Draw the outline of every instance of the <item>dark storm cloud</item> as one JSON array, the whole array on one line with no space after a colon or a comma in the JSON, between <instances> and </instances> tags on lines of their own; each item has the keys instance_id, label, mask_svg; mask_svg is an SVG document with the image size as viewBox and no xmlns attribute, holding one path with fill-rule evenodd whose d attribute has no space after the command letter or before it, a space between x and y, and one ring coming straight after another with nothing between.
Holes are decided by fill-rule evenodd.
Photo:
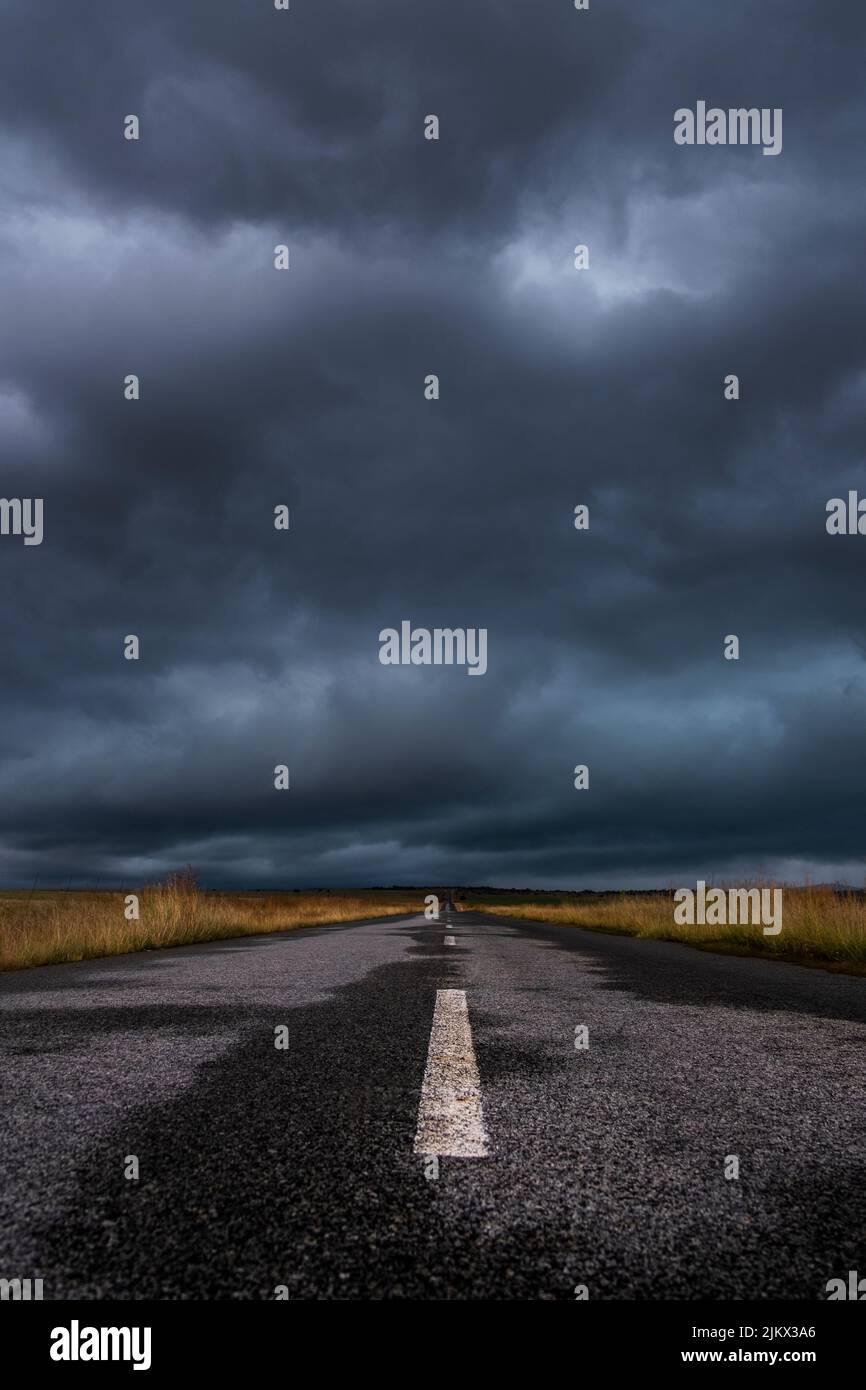
<instances>
[{"instance_id":1,"label":"dark storm cloud","mask_svg":"<svg viewBox=\"0 0 866 1390\"><path fill-rule=\"evenodd\" d=\"M44 545L0 540L4 690L0 779L3 878L145 880L190 859L210 883L288 884L455 880L550 884L664 883L713 874L857 875L864 683L859 540L825 535L825 500L863 486L864 360L861 8L845 4L594 4L587 15L561 5L294 4L288 15L241 3L106 3L69 6L1 5L0 434L4 496L45 496ZM488 627L489 673L380 667L377 632L406 618L423 625ZM673 110L696 102L784 108L784 153L675 147ZM122 116L142 116L140 144L121 139ZM591 792L572 790L574 764L591 765ZM291 272L273 271L273 246L291 244ZM122 377L140 373L142 400L123 401ZM722 638L739 633L742 661L722 661ZM291 766L292 792L273 791L273 766ZM288 536L271 526L277 502L293 509ZM742 401L723 401L722 379L740 373ZM143 660L122 661L121 640L139 634ZM428 111L443 121L438 145L421 139ZM426 373L441 374L442 400L422 399ZM590 532L573 531L575 503L591 505ZM590 272L571 268L575 243L590 244Z\"/></svg>"}]
</instances>

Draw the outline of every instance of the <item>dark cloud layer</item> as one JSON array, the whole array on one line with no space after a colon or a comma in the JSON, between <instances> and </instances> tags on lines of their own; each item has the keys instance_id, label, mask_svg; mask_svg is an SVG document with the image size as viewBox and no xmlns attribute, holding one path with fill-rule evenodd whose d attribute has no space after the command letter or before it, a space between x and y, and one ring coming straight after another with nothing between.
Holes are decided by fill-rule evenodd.
<instances>
[{"instance_id":1,"label":"dark cloud layer","mask_svg":"<svg viewBox=\"0 0 866 1390\"><path fill-rule=\"evenodd\" d=\"M866 384L862 58L866 10L852 0L736 0L723 6L595 0L585 14L558 3L293 3L288 14L242 0L97 0L61 7L0 2L0 491L46 499L43 545L0 536L0 637L5 655L0 743L0 877L5 882L144 881L191 860L210 884L288 885L437 881L609 886L769 873L860 881L866 633L860 594L866 539L826 535L826 499L862 488ZM406 618L418 625L488 628L489 672L381 667L377 632ZM672 112L697 101L784 109L784 151L675 146ZM291 792L273 791L274 764L291 766ZM122 660L124 634L141 636L141 661ZM574 764L590 764L591 791L573 791ZM721 659L725 634L740 635L741 661ZM141 375L141 401L122 399L126 373ZM274 505L291 506L290 533L273 530ZM722 399L726 373L740 374L742 400ZM121 139L126 114L141 116L141 141ZM272 269L278 242L292 247L289 273ZM572 268L576 243L590 245L590 271ZM424 401L423 379L440 374L441 400ZM572 528L578 502L591 506L590 531ZM439 143L422 138L426 114L440 116Z\"/></svg>"}]
</instances>

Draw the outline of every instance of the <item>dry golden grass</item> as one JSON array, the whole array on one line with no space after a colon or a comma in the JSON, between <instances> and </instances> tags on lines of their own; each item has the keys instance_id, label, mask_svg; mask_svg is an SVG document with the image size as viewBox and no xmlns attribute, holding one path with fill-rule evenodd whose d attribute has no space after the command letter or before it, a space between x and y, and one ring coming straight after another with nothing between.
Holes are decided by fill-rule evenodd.
<instances>
[{"instance_id":1,"label":"dry golden grass","mask_svg":"<svg viewBox=\"0 0 866 1390\"><path fill-rule=\"evenodd\" d=\"M167 884L140 890L140 921L126 921L124 914L124 895L119 892L70 892L0 893L0 971L233 937L279 932L301 927L423 911L423 893L414 896L398 891L334 893L207 893L200 890L190 874L175 875Z\"/></svg>"},{"instance_id":2,"label":"dry golden grass","mask_svg":"<svg viewBox=\"0 0 866 1390\"><path fill-rule=\"evenodd\" d=\"M866 966L866 898L856 893L809 885L783 888L782 932L774 936L765 936L760 925L705 926L675 924L673 895L643 894L623 894L557 901L535 901L529 896L504 903L498 895L465 904L497 915L571 925L641 937L674 940L707 947L818 964L834 964L854 968Z\"/></svg>"}]
</instances>

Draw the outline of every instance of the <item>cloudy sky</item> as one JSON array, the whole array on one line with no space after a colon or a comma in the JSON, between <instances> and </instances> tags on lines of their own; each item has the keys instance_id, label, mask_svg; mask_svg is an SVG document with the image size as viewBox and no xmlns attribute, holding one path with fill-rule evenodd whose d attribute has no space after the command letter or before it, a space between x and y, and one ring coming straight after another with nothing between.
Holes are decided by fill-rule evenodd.
<instances>
[{"instance_id":1,"label":"cloudy sky","mask_svg":"<svg viewBox=\"0 0 866 1390\"><path fill-rule=\"evenodd\" d=\"M606 887L779 875L863 881L866 742L865 538L826 534L826 501L866 487L866 164L865 7L859 0L596 0L581 14L566 0L293 0L286 14L265 0L0 0L0 493L44 499L44 543L0 535L0 883L144 883L190 861L209 885L291 886L437 882ZM417 626L486 627L489 670L380 665L378 631L406 618ZM675 145L674 110L697 103L783 109L784 150ZM291 531L274 530L274 506L291 507ZM290 791L274 790L274 765L291 767ZM590 790L573 790L575 764L590 766ZM140 375L141 400L124 400L126 374ZM740 375L741 400L724 400L726 374ZM274 270L274 245L290 246L290 270ZM725 635L739 635L740 661L723 659ZM126 115L140 116L139 142L122 138ZM140 637L140 661L123 659L125 635ZM423 139L427 114L440 117L439 142ZM424 378L439 375L441 399L424 400ZM574 269L575 244L589 246L590 270ZM578 503L590 506L589 531L573 529Z\"/></svg>"}]
</instances>

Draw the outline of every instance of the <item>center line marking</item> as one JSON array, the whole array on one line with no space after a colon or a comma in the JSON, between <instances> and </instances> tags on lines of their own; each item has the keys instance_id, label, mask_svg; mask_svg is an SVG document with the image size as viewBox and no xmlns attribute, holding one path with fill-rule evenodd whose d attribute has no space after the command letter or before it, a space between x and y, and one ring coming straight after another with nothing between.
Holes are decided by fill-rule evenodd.
<instances>
[{"instance_id":1,"label":"center line marking","mask_svg":"<svg viewBox=\"0 0 866 1390\"><path fill-rule=\"evenodd\" d=\"M452 935L446 935L444 938L444 945L449 946L456 946L456 938Z\"/></svg>"},{"instance_id":2,"label":"center line marking","mask_svg":"<svg viewBox=\"0 0 866 1390\"><path fill-rule=\"evenodd\" d=\"M484 1125L481 1101L481 1085L474 1051L465 990L444 989L437 992L426 1066L419 1105L414 1150L415 1154L461 1157L485 1157L489 1155L488 1140Z\"/></svg>"}]
</instances>

